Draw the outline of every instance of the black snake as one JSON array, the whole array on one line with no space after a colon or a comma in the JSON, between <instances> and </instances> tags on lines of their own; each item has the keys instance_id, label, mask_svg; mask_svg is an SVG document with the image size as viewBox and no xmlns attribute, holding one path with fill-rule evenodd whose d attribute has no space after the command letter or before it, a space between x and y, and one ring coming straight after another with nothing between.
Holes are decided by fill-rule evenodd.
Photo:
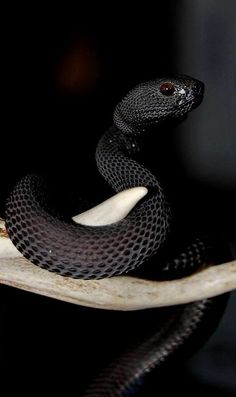
<instances>
[{"instance_id":1,"label":"black snake","mask_svg":"<svg viewBox=\"0 0 236 397\"><path fill-rule=\"evenodd\" d=\"M140 84L130 91L117 106L114 113L114 124L102 137L97 145L96 158L99 171L115 191L119 192L132 187L143 186L148 189L148 193L130 213L126 218L110 225L96 227L67 223L48 212L42 191L40 178L35 175L27 175L17 184L7 202L6 211L6 225L10 238L21 253L34 264L65 276L87 279L98 279L130 272L152 257L163 244L168 234L170 223L170 211L162 189L156 177L145 167L133 159L140 146L140 137L146 134L150 129L156 130L164 123L175 123L184 119L189 112L201 103L204 89L202 83L190 77L181 75L175 78L162 78ZM85 396L128 396L133 389L152 368L159 366L196 336L209 320L209 314L222 299L216 298L187 305L179 308L155 335L120 358L104 371L88 390ZM185 252L166 266L165 269L187 267L191 269L205 261L207 253L206 245L198 238ZM220 309L215 317L220 317Z\"/></svg>"}]
</instances>

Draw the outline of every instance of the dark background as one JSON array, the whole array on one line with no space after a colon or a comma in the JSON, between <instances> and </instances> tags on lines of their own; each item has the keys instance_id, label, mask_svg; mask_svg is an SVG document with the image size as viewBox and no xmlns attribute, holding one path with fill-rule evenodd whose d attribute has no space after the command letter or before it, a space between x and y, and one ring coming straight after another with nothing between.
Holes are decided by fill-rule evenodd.
<instances>
[{"instance_id":1,"label":"dark background","mask_svg":"<svg viewBox=\"0 0 236 397\"><path fill-rule=\"evenodd\" d=\"M169 74L184 73L202 80L206 87L205 98L201 106L180 126L165 136L152 138L152 144L144 149L144 160L153 169L163 182L178 223L178 230L184 235L208 231L219 232L231 246L235 258L236 254L235 216L236 188L236 141L235 127L236 47L235 8L234 1L185 1L161 1L150 9L147 5L130 10L118 3L103 7L92 4L71 8L66 2L61 8L17 9L5 11L4 53L2 81L4 86L3 123L1 142L2 173L1 178L0 215L3 216L5 200L15 182L26 173L37 172L50 178L56 206L70 214L76 214L81 197L86 197L91 204L105 198L110 192L96 170L94 155L96 144L103 131L112 123L112 113L115 105L125 92L141 81ZM107 362L112 350L118 351L147 320L153 326L156 311L131 314L112 313L77 307L1 286L0 291L1 298L3 341L1 360L2 372L6 380L15 378L19 391L30 392L27 378L31 378L39 390L46 391L46 380L50 379L48 387L52 391L67 388L69 393L77 387L78 395L100 367ZM214 390L215 395L229 395L236 391L235 376L235 293L233 293L222 321L216 332L203 349L176 372L171 373L175 390L180 389L183 394L191 391ZM157 394L159 378L152 381L153 396ZM9 395L15 382L8 382Z\"/></svg>"}]
</instances>

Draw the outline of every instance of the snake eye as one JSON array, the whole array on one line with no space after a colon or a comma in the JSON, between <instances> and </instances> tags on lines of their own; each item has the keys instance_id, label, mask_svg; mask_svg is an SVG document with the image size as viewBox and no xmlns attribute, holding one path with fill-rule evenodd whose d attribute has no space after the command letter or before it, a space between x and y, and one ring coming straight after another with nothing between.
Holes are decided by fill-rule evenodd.
<instances>
[{"instance_id":1,"label":"snake eye","mask_svg":"<svg viewBox=\"0 0 236 397\"><path fill-rule=\"evenodd\" d=\"M160 85L160 91L163 95L168 96L172 95L174 93L175 89L175 85L173 83L169 82L166 82Z\"/></svg>"}]
</instances>

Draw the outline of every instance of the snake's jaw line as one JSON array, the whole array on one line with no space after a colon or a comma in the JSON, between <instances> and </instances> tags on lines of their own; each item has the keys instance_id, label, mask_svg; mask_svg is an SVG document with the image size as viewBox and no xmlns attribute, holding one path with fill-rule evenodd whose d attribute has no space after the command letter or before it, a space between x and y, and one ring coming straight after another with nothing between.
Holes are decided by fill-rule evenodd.
<instances>
[{"instance_id":1,"label":"snake's jaw line","mask_svg":"<svg viewBox=\"0 0 236 397\"><path fill-rule=\"evenodd\" d=\"M125 218L129 213L144 196L148 193L148 189L145 187L135 187L123 191L118 193L100 204L84 212L73 217L73 221L79 224L90 226L105 226L119 221Z\"/></svg>"}]
</instances>

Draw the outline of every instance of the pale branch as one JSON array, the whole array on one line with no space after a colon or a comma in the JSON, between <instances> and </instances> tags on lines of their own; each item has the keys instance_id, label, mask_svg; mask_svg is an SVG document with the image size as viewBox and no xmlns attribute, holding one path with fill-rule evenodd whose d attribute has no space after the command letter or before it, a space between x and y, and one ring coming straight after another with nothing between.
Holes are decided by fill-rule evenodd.
<instances>
[{"instance_id":1,"label":"pale branch","mask_svg":"<svg viewBox=\"0 0 236 397\"><path fill-rule=\"evenodd\" d=\"M236 260L207 268L192 275L178 280L168 281L152 281L126 276L121 276L103 279L104 280L82 280L65 277L59 275L40 268L32 264L21 255L14 246L6 233L4 221L0 219L0 283L31 292L80 305L96 308L118 310L134 310L166 306L188 303L202 299L219 295L232 290L236 289Z\"/></svg>"}]
</instances>

